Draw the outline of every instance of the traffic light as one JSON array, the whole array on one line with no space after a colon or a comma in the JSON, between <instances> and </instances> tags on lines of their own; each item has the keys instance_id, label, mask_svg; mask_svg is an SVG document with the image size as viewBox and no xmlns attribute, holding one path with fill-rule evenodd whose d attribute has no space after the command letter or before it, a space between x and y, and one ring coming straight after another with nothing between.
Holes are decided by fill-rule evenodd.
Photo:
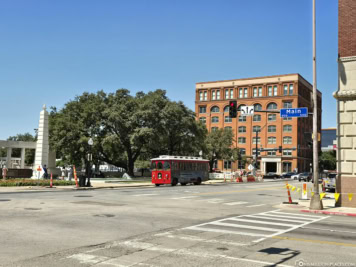
<instances>
[{"instance_id":1,"label":"traffic light","mask_svg":"<svg viewBox=\"0 0 356 267\"><path fill-rule=\"evenodd\" d=\"M279 146L279 150L278 148L279 153L282 153L282 146Z\"/></svg>"},{"instance_id":2,"label":"traffic light","mask_svg":"<svg viewBox=\"0 0 356 267\"><path fill-rule=\"evenodd\" d=\"M230 101L229 104L229 116L232 118L236 118L237 116L237 101Z\"/></svg>"}]
</instances>

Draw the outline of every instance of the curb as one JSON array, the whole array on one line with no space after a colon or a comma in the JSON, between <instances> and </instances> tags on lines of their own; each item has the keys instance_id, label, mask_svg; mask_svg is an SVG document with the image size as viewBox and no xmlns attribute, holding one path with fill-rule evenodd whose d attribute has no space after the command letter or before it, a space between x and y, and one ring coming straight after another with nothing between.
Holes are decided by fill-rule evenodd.
<instances>
[{"instance_id":1,"label":"curb","mask_svg":"<svg viewBox=\"0 0 356 267\"><path fill-rule=\"evenodd\" d=\"M317 210L299 210L302 212L309 213L322 214L331 215L348 216L356 217L356 213L352 213L338 212L329 211Z\"/></svg>"}]
</instances>

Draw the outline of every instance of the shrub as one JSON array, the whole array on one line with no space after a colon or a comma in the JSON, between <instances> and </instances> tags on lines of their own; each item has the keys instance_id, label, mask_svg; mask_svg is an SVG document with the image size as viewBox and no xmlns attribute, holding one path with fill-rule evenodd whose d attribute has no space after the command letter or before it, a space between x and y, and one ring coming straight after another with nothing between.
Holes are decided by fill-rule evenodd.
<instances>
[{"instance_id":1,"label":"shrub","mask_svg":"<svg viewBox=\"0 0 356 267\"><path fill-rule=\"evenodd\" d=\"M41 179L40 180L34 179L8 179L4 180L0 180L0 186L4 187L11 186L50 186L50 180L48 179L45 180ZM54 178L53 182L53 186L64 186L75 185L75 181L55 180Z\"/></svg>"}]
</instances>

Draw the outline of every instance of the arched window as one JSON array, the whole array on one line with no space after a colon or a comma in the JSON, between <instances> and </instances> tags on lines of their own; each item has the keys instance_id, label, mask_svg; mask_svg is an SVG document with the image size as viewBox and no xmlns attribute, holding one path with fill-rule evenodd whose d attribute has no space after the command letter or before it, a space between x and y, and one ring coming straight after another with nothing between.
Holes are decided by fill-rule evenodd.
<instances>
[{"instance_id":1,"label":"arched window","mask_svg":"<svg viewBox=\"0 0 356 267\"><path fill-rule=\"evenodd\" d=\"M260 132L261 131L261 127L259 126L253 126L253 132Z\"/></svg>"},{"instance_id":2,"label":"arched window","mask_svg":"<svg viewBox=\"0 0 356 267\"><path fill-rule=\"evenodd\" d=\"M284 137L283 138L283 144L292 144L292 137L288 136Z\"/></svg>"},{"instance_id":3,"label":"arched window","mask_svg":"<svg viewBox=\"0 0 356 267\"><path fill-rule=\"evenodd\" d=\"M262 110L262 106L259 104L255 104L254 106L254 110L257 111L261 111Z\"/></svg>"},{"instance_id":4,"label":"arched window","mask_svg":"<svg viewBox=\"0 0 356 267\"><path fill-rule=\"evenodd\" d=\"M246 133L246 127L245 126L241 126L239 127L238 128L238 132L241 133Z\"/></svg>"},{"instance_id":5,"label":"arched window","mask_svg":"<svg viewBox=\"0 0 356 267\"><path fill-rule=\"evenodd\" d=\"M268 137L268 144L276 144L276 137Z\"/></svg>"},{"instance_id":6,"label":"arched window","mask_svg":"<svg viewBox=\"0 0 356 267\"><path fill-rule=\"evenodd\" d=\"M275 133L276 131L276 126L275 125L272 125L268 126L268 132L271 133Z\"/></svg>"},{"instance_id":7,"label":"arched window","mask_svg":"<svg viewBox=\"0 0 356 267\"><path fill-rule=\"evenodd\" d=\"M240 111L241 111L241 107L246 106L245 104L242 104L238 106L237 110Z\"/></svg>"},{"instance_id":8,"label":"arched window","mask_svg":"<svg viewBox=\"0 0 356 267\"><path fill-rule=\"evenodd\" d=\"M218 123L219 121L219 117L214 116L213 118L212 116L212 123Z\"/></svg>"},{"instance_id":9,"label":"arched window","mask_svg":"<svg viewBox=\"0 0 356 267\"><path fill-rule=\"evenodd\" d=\"M215 106L214 105L211 109L212 114L213 113L217 113L221 111L220 110L219 107Z\"/></svg>"},{"instance_id":10,"label":"arched window","mask_svg":"<svg viewBox=\"0 0 356 267\"><path fill-rule=\"evenodd\" d=\"M271 103L267 105L267 110L276 110L277 108L277 104L275 103Z\"/></svg>"},{"instance_id":11,"label":"arched window","mask_svg":"<svg viewBox=\"0 0 356 267\"><path fill-rule=\"evenodd\" d=\"M284 125L283 128L283 132L292 132L292 125Z\"/></svg>"},{"instance_id":12,"label":"arched window","mask_svg":"<svg viewBox=\"0 0 356 267\"><path fill-rule=\"evenodd\" d=\"M254 115L253 117L253 121L256 122L262 121L261 120L261 115Z\"/></svg>"},{"instance_id":13,"label":"arched window","mask_svg":"<svg viewBox=\"0 0 356 267\"><path fill-rule=\"evenodd\" d=\"M225 106L224 111L224 113L229 113L229 106Z\"/></svg>"},{"instance_id":14,"label":"arched window","mask_svg":"<svg viewBox=\"0 0 356 267\"><path fill-rule=\"evenodd\" d=\"M223 128L226 130L228 130L232 131L232 127L231 126L227 126Z\"/></svg>"}]
</instances>

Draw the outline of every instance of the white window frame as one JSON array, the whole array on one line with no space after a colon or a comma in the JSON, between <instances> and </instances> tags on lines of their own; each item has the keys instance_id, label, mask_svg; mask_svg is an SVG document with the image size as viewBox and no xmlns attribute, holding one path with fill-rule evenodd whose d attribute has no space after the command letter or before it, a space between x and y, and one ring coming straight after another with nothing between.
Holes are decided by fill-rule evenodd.
<instances>
[{"instance_id":1,"label":"white window frame","mask_svg":"<svg viewBox=\"0 0 356 267\"><path fill-rule=\"evenodd\" d=\"M284 137L283 138L283 144L292 144L293 142L293 140L291 136L286 136Z\"/></svg>"},{"instance_id":2,"label":"white window frame","mask_svg":"<svg viewBox=\"0 0 356 267\"><path fill-rule=\"evenodd\" d=\"M246 133L246 126L239 126L238 129L238 133Z\"/></svg>"},{"instance_id":3,"label":"white window frame","mask_svg":"<svg viewBox=\"0 0 356 267\"><path fill-rule=\"evenodd\" d=\"M276 129L277 129L276 125L269 125L267 131L269 133L276 133ZM274 129L273 131L271 130Z\"/></svg>"},{"instance_id":4,"label":"white window frame","mask_svg":"<svg viewBox=\"0 0 356 267\"><path fill-rule=\"evenodd\" d=\"M272 136L270 137L268 137L268 144L276 144L276 137Z\"/></svg>"},{"instance_id":5,"label":"white window frame","mask_svg":"<svg viewBox=\"0 0 356 267\"><path fill-rule=\"evenodd\" d=\"M246 138L244 137L238 137L238 144L246 144Z\"/></svg>"}]
</instances>

